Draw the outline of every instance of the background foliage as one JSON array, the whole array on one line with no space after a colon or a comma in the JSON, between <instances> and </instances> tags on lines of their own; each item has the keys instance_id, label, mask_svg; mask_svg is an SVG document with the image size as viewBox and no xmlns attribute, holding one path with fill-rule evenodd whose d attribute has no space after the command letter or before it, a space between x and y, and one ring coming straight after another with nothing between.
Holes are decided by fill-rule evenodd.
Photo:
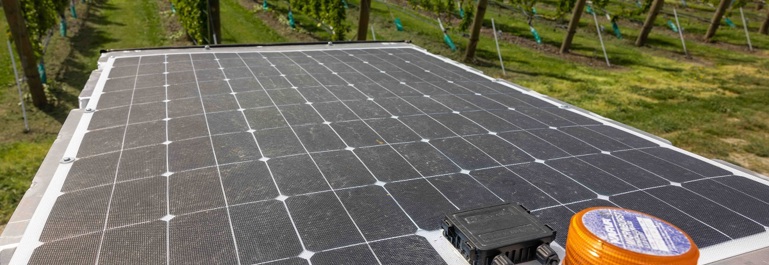
<instances>
[{"instance_id":1,"label":"background foliage","mask_svg":"<svg viewBox=\"0 0 769 265\"><path fill-rule=\"evenodd\" d=\"M350 25L346 23L347 18L344 3L340 0L290 0L290 5L294 8L308 15L314 19L329 26L333 31L332 40L345 40L345 35L350 29Z\"/></svg>"},{"instance_id":2,"label":"background foliage","mask_svg":"<svg viewBox=\"0 0 769 265\"><path fill-rule=\"evenodd\" d=\"M199 44L210 43L207 39L208 31L208 19L207 14L203 11L207 10L207 0L171 0L175 7L181 24L184 28L189 36L195 43Z\"/></svg>"},{"instance_id":3,"label":"background foliage","mask_svg":"<svg viewBox=\"0 0 769 265\"><path fill-rule=\"evenodd\" d=\"M59 19L64 19L64 13L69 5L70 1L68 0L22 0L21 3L22 14L26 22L35 53L39 58L43 52L43 39L47 34L47 32L55 26L59 21Z\"/></svg>"}]
</instances>

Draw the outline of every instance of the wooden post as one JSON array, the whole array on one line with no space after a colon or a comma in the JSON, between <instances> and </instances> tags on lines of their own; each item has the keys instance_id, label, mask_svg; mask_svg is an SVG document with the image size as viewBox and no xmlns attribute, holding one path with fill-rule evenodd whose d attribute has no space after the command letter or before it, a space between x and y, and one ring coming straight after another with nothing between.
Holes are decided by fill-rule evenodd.
<instances>
[{"instance_id":1,"label":"wooden post","mask_svg":"<svg viewBox=\"0 0 769 265\"><path fill-rule=\"evenodd\" d=\"M20 6L19 0L2 0L3 9L6 16L11 33L19 55L23 70L32 96L33 104L39 108L43 108L47 106L47 101L42 83L37 68L37 59L31 41L30 36L25 23Z\"/></svg>"},{"instance_id":2,"label":"wooden post","mask_svg":"<svg viewBox=\"0 0 769 265\"><path fill-rule=\"evenodd\" d=\"M720 25L720 22L723 16L731 2L731 0L721 0L717 9L712 18L711 23L709 27L705 36L706 41L710 41L713 36L715 35L716 31Z\"/></svg>"},{"instance_id":3,"label":"wooden post","mask_svg":"<svg viewBox=\"0 0 769 265\"><path fill-rule=\"evenodd\" d=\"M468 44L464 58L464 62L472 62L474 59L475 51L479 40L480 30L482 26L485 13L488 2L488 0L479 0L477 5L476 12L473 22L472 27L470 39Z\"/></svg>"},{"instance_id":4,"label":"wooden post","mask_svg":"<svg viewBox=\"0 0 769 265\"><path fill-rule=\"evenodd\" d=\"M221 44L222 37L221 32L220 9L220 4L219 0L208 0L209 7L208 11L210 24L210 31L209 41L213 44Z\"/></svg>"},{"instance_id":5,"label":"wooden post","mask_svg":"<svg viewBox=\"0 0 769 265\"><path fill-rule=\"evenodd\" d=\"M664 5L664 0L654 0L651 7L643 26L635 43L636 46L643 46L647 40L648 36L652 29L657 15L662 9Z\"/></svg>"},{"instance_id":6,"label":"wooden post","mask_svg":"<svg viewBox=\"0 0 769 265\"><path fill-rule=\"evenodd\" d=\"M561 46L560 53L568 53L579 23L580 18L586 4L586 0L577 0L577 1L573 9L572 17L568 26L567 34Z\"/></svg>"},{"instance_id":7,"label":"wooden post","mask_svg":"<svg viewBox=\"0 0 769 265\"><path fill-rule=\"evenodd\" d=\"M365 41L367 37L368 26L369 22L369 17L371 2L371 0L361 0L360 5L360 12L357 39L361 41Z\"/></svg>"},{"instance_id":8,"label":"wooden post","mask_svg":"<svg viewBox=\"0 0 769 265\"><path fill-rule=\"evenodd\" d=\"M767 16L763 23L762 24L759 30L759 32L760 34L769 35L769 14L767 14Z\"/></svg>"}]
</instances>

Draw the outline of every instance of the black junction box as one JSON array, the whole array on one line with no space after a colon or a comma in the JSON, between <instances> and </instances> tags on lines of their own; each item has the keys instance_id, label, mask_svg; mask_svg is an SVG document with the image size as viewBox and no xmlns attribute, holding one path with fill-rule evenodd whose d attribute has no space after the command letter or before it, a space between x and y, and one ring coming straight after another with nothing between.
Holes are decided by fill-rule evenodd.
<instances>
[{"instance_id":1,"label":"black junction box","mask_svg":"<svg viewBox=\"0 0 769 265\"><path fill-rule=\"evenodd\" d=\"M532 215L527 209L520 205L508 203L504 204L454 213L446 216L441 226L444 231L444 235L472 265L488 265L492 263L495 256L502 254L515 263L525 262L537 259L537 248L542 245L547 245L555 239L556 231L549 226L542 223Z\"/></svg>"}]
</instances>

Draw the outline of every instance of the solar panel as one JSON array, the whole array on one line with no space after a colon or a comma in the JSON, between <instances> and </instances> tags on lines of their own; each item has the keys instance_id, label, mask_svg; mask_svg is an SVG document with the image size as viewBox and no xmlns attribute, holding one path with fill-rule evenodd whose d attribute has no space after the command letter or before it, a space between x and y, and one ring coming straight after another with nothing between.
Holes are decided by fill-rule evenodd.
<instances>
[{"instance_id":1,"label":"solar panel","mask_svg":"<svg viewBox=\"0 0 769 265\"><path fill-rule=\"evenodd\" d=\"M591 206L617 206L645 212L663 218L688 232L703 251L703 262L710 262L769 245L769 187L764 179L675 148L660 140L509 83L487 77L470 68L431 54L411 44L374 43L366 44L172 49L104 53L92 96L84 95L88 105L74 119L65 151L48 160L64 159L41 177L50 181L40 193L38 205L19 207L29 217L5 249L12 249L12 263L50 264L109 263L132 264L461 264L462 259L440 235L439 221L448 213L508 202L524 204L536 216L559 231L556 242L563 247L569 218L576 212Z\"/></svg>"}]
</instances>

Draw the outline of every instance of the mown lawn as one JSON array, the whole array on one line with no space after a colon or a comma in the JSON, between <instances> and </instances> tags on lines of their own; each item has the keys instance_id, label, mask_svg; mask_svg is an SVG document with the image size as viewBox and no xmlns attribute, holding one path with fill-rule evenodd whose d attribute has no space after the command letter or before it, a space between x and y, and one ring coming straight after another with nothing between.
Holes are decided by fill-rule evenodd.
<instances>
[{"instance_id":1,"label":"mown lawn","mask_svg":"<svg viewBox=\"0 0 769 265\"><path fill-rule=\"evenodd\" d=\"M265 24L260 20L249 10L240 5L238 0L220 0L221 18L222 27L223 43L265 43L286 42L288 39L281 35ZM230 26L232 25L241 25L239 26Z\"/></svg>"}]
</instances>

